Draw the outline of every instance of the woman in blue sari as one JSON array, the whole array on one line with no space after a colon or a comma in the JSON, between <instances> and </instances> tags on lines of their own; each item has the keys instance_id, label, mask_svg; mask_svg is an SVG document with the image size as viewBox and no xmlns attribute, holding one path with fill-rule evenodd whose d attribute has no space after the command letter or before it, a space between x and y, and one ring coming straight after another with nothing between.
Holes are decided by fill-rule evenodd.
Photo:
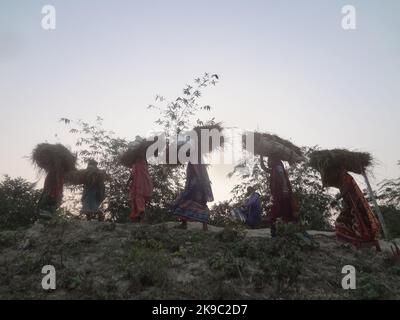
<instances>
[{"instance_id":1,"label":"woman in blue sari","mask_svg":"<svg viewBox=\"0 0 400 320\"><path fill-rule=\"evenodd\" d=\"M252 228L256 228L260 224L261 220L262 209L261 204L260 198L260 194L256 192L253 187L249 186L247 189L247 195L248 197L244 206L240 208L234 209L232 213L234 217L242 221Z\"/></svg>"},{"instance_id":2,"label":"woman in blue sari","mask_svg":"<svg viewBox=\"0 0 400 320\"><path fill-rule=\"evenodd\" d=\"M97 217L100 221L104 219L100 206L105 198L105 186L104 182L105 176L102 170L98 169L96 160L89 160L87 169L85 171L84 186L82 196L82 211L86 216L88 220L90 220Z\"/></svg>"},{"instance_id":3,"label":"woman in blue sari","mask_svg":"<svg viewBox=\"0 0 400 320\"><path fill-rule=\"evenodd\" d=\"M186 171L186 181L184 190L175 203L173 207L174 213L175 215L179 216L182 223L179 228L187 229L187 221L197 221L203 223L203 230L207 232L207 225L209 218L209 209L206 202L212 202L214 199L210 181L205 164L194 164L189 161Z\"/></svg>"}]
</instances>

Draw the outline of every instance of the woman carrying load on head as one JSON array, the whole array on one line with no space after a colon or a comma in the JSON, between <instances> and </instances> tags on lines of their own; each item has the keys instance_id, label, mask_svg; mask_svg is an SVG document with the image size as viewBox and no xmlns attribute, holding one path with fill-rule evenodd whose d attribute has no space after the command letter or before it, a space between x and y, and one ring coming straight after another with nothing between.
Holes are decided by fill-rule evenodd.
<instances>
[{"instance_id":1,"label":"woman carrying load on head","mask_svg":"<svg viewBox=\"0 0 400 320\"><path fill-rule=\"evenodd\" d=\"M380 248L378 240L381 226L378 220L375 216L368 202L354 179L348 172L365 175L366 168L372 164L372 157L369 153L363 152L355 152L344 149L334 149L332 150L319 150L311 153L309 162L312 167L320 172L323 184L325 186L338 188L340 192L338 199L343 199L344 206L342 211L335 222L335 227L337 238L343 241L350 242L358 248L365 246L375 246L379 252Z\"/></svg>"},{"instance_id":2,"label":"woman carrying load on head","mask_svg":"<svg viewBox=\"0 0 400 320\"><path fill-rule=\"evenodd\" d=\"M343 169L339 168L335 169L331 168L323 171L321 175L324 183L338 188L340 191L338 198L343 200L344 207L342 211L339 215L335 223L335 229L337 238L343 241L350 242L358 248L365 246L375 246L378 251L381 251L379 243L380 224L373 212L368 202L352 176Z\"/></svg>"},{"instance_id":3,"label":"woman carrying load on head","mask_svg":"<svg viewBox=\"0 0 400 320\"><path fill-rule=\"evenodd\" d=\"M63 194L64 180L65 173L63 171L52 169L47 172L42 193L37 206L37 212L40 217L44 219L50 219L54 215L56 211L62 203Z\"/></svg>"},{"instance_id":4,"label":"woman carrying load on head","mask_svg":"<svg viewBox=\"0 0 400 320\"><path fill-rule=\"evenodd\" d=\"M214 201L214 198L209 177L207 170L207 166L203 160L203 155L212 151L215 146L211 146L206 150L202 150L201 133L202 130L211 130L215 129L221 132L223 128L218 124L205 125L207 126L196 127L194 130L198 138L196 143L189 139L184 144L188 143L194 147L189 150L196 153L195 161L189 161L186 170L186 180L184 189L175 202L172 208L175 215L179 216L182 222L179 228L187 229L187 221L197 221L202 223L204 232L208 230L208 223L210 212L207 203ZM220 139L218 146L223 145Z\"/></svg>"},{"instance_id":5,"label":"woman carrying load on head","mask_svg":"<svg viewBox=\"0 0 400 320\"><path fill-rule=\"evenodd\" d=\"M291 142L280 137L274 134L258 132L249 132L242 136L243 144L247 150L251 150L254 154L260 156L260 163L261 167L269 176L270 191L272 196L272 209L268 218L271 224L271 236L276 237L276 223L279 218L285 223L291 222L298 223L298 205L293 194L291 184L282 161L286 161L290 164L301 162L305 160L302 149ZM268 168L266 167L263 157L268 157Z\"/></svg>"},{"instance_id":6,"label":"woman carrying load on head","mask_svg":"<svg viewBox=\"0 0 400 320\"><path fill-rule=\"evenodd\" d=\"M85 178L83 182L83 189L81 203L82 201L82 213L86 215L87 219L90 220L97 217L98 220L100 221L104 220L104 216L102 211L100 209L101 204L105 198L105 181L106 175L98 168L98 164L94 159L89 159L87 168L84 172L85 174Z\"/></svg>"},{"instance_id":7,"label":"woman carrying load on head","mask_svg":"<svg viewBox=\"0 0 400 320\"><path fill-rule=\"evenodd\" d=\"M130 169L130 176L127 185L129 189L129 193L131 204L131 212L129 217L132 222L144 222L144 217L146 204L150 201L153 191L153 184L149 172L147 158L147 148L154 142L136 135L136 139L128 145L128 149L121 155L120 160L121 164Z\"/></svg>"},{"instance_id":8,"label":"woman carrying load on head","mask_svg":"<svg viewBox=\"0 0 400 320\"><path fill-rule=\"evenodd\" d=\"M187 221L197 221L203 223L203 230L206 231L209 217L209 209L206 202L212 202L214 199L210 180L207 171L206 165L201 163L195 164L189 162L186 171L186 181L184 190L178 198L173 206L174 214L179 216L182 222L180 228L187 228Z\"/></svg>"},{"instance_id":9,"label":"woman carrying load on head","mask_svg":"<svg viewBox=\"0 0 400 320\"><path fill-rule=\"evenodd\" d=\"M298 221L298 206L293 194L291 185L287 173L281 160L272 156L268 157L268 169L265 165L263 156L260 156L261 164L261 168L266 172L270 174L270 187L272 198L272 207L270 216L271 224L271 236L276 237L276 221L281 218L284 223L292 222L297 223Z\"/></svg>"},{"instance_id":10,"label":"woman carrying load on head","mask_svg":"<svg viewBox=\"0 0 400 320\"><path fill-rule=\"evenodd\" d=\"M153 191L153 185L151 177L149 173L147 160L145 156L139 156L133 164L131 168L131 175L129 181L130 185L130 189L131 209L130 218L132 222L144 222L144 217L146 204L150 201Z\"/></svg>"},{"instance_id":11,"label":"woman carrying load on head","mask_svg":"<svg viewBox=\"0 0 400 320\"><path fill-rule=\"evenodd\" d=\"M55 144L41 143L35 147L32 153L32 160L36 165L47 173L44 184L43 190L37 206L37 213L40 218L47 219L51 219L62 202L64 182L65 176L70 172L75 169L76 156L69 151L66 147L60 144Z\"/></svg>"}]
</instances>

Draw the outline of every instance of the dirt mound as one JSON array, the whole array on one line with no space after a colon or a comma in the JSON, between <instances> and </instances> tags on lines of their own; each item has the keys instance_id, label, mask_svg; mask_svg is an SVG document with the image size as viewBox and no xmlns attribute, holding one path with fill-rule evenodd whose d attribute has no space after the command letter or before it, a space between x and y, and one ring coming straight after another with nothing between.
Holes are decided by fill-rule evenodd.
<instances>
[{"instance_id":1,"label":"dirt mound","mask_svg":"<svg viewBox=\"0 0 400 320\"><path fill-rule=\"evenodd\" d=\"M0 232L0 298L6 299L223 299L400 299L400 265L395 263L388 252L377 253L370 249L356 250L349 245L337 242L331 233L309 232L309 237L296 233L287 233L276 239L270 239L268 229L246 230L237 227L221 228L210 226L209 232L202 232L200 224L190 223L188 230L176 229L174 222L157 225L138 225L57 219L45 224L37 223L28 229ZM344 265L352 265L356 268L357 290L343 290L341 284ZM43 265L54 265L56 272L56 290L42 290L41 282L44 276L41 272Z\"/></svg>"}]
</instances>

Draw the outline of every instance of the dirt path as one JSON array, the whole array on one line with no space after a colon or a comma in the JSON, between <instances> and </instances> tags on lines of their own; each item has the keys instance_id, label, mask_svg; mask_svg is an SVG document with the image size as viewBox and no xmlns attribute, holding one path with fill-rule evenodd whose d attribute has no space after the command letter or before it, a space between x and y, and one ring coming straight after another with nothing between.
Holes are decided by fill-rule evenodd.
<instances>
[{"instance_id":1,"label":"dirt path","mask_svg":"<svg viewBox=\"0 0 400 320\"><path fill-rule=\"evenodd\" d=\"M270 228L264 228L262 229L247 229L245 230L247 238L248 237L271 238L270 232ZM390 241L383 240L379 240L382 250L385 251L391 252L391 248L392 242L397 243L400 247L400 238L397 238ZM308 230L307 233L313 236L323 236L331 238L335 238L335 232L322 231L314 230ZM188 230L202 230L202 223L198 222L188 222ZM217 227L209 224L208 229L211 232L220 232L225 228L221 227ZM176 227L181 223L177 222L168 222L164 224L169 228L174 228Z\"/></svg>"}]
</instances>

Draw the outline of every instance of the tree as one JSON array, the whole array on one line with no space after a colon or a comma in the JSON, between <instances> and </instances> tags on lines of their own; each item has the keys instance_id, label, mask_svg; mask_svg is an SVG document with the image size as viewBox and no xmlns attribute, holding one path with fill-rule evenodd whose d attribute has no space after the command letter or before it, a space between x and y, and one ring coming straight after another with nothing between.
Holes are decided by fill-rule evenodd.
<instances>
[{"instance_id":1,"label":"tree","mask_svg":"<svg viewBox=\"0 0 400 320\"><path fill-rule=\"evenodd\" d=\"M174 140L177 135L185 131L201 125L215 123L215 118L202 119L200 118L202 110L207 113L212 110L210 105L201 105L200 102L204 89L209 86L214 86L218 83L219 77L217 74L213 74L205 73L204 75L195 79L193 85L186 85L182 92L182 95L173 100L169 100L159 94L155 97L155 103L148 106L149 109L154 109L159 111L159 116L155 123L160 132L165 133L167 140ZM171 167L166 173L162 171L161 166L153 165L151 169L153 180L158 185L161 192L155 194L152 199L153 207L150 212L156 213L152 220L159 221L161 217L169 217L162 220L170 218L169 207L174 201L183 187L185 178L184 166L179 166ZM158 214L161 210L162 214Z\"/></svg>"},{"instance_id":2,"label":"tree","mask_svg":"<svg viewBox=\"0 0 400 320\"><path fill-rule=\"evenodd\" d=\"M103 205L107 220L119 222L127 222L130 210L129 195L127 183L130 174L129 170L120 164L119 159L120 154L128 148L128 139L116 137L114 132L103 129L103 119L98 116L94 125L83 121L75 121L65 118L59 120L70 127L69 132L77 137L76 144L78 156L78 163L82 164L91 158L96 160L101 168L109 174L110 180L106 182L106 198ZM155 122L159 129L167 134L167 138L192 127L195 123L200 125L204 122L197 117L200 110L211 111L211 106L201 106L198 101L202 94L202 90L209 85L216 85L219 76L206 73L203 77L195 79L193 86L187 85L183 90L183 94L171 102L159 95L155 96L157 105L150 105L149 108L154 108L160 111L159 117ZM175 200L184 179L182 168L176 168L164 173L160 165L150 165L149 170L153 180L154 188L153 196L149 206L147 217L154 222L164 221L170 219L168 212L170 204ZM70 187L71 194L68 202L76 214L78 211L80 187Z\"/></svg>"},{"instance_id":3,"label":"tree","mask_svg":"<svg viewBox=\"0 0 400 320\"><path fill-rule=\"evenodd\" d=\"M204 75L195 79L193 85L186 85L183 91L183 95L169 101L164 97L156 94L155 103L148 106L149 109L155 109L159 111L159 117L155 122L159 127L162 132L166 133L167 138L173 137L185 130L191 129L196 125L203 125L205 121L199 118L199 113L202 111L210 111L212 106L206 105L202 105L198 102L203 93L203 89L210 85L214 86L218 83L219 75L206 73ZM210 122L214 121L214 118L210 118L205 122Z\"/></svg>"},{"instance_id":4,"label":"tree","mask_svg":"<svg viewBox=\"0 0 400 320\"><path fill-rule=\"evenodd\" d=\"M304 224L308 229L323 230L332 230L332 218L335 213L331 207L331 204L335 198L329 191L323 187L319 172L310 167L305 161L289 168L288 173L292 186L294 195L299 204L300 210L300 216ZM316 147L309 148L303 147L302 150L306 156L315 150Z\"/></svg>"},{"instance_id":5,"label":"tree","mask_svg":"<svg viewBox=\"0 0 400 320\"><path fill-rule=\"evenodd\" d=\"M231 192L232 194L232 201L231 199L232 206L242 205L246 201L247 191L247 187L252 187L260 194L260 198L263 212L269 212L272 205L271 198L271 192L269 186L268 179L269 177L267 173L263 171L260 165L259 157L251 156L247 155L243 161L236 166L233 171L227 177L231 177L235 175L240 179L240 182L234 186Z\"/></svg>"},{"instance_id":6,"label":"tree","mask_svg":"<svg viewBox=\"0 0 400 320\"><path fill-rule=\"evenodd\" d=\"M104 202L103 207L106 214L106 218L112 221L121 222L127 221L129 209L129 201L126 184L129 178L129 171L120 164L118 160L120 153L127 147L128 143L126 139L115 137L114 132L103 129L102 124L103 118L97 117L95 124L90 124L81 120L75 121L65 118L59 120L72 128L68 132L77 136L76 145L78 157L78 163L83 165L90 159L95 159L98 163L100 168L105 170L112 179L106 181L106 192L107 196ZM81 187L72 186L68 187L71 193L68 199L67 203L71 206L70 210L77 214L80 201L80 197Z\"/></svg>"},{"instance_id":7,"label":"tree","mask_svg":"<svg viewBox=\"0 0 400 320\"><path fill-rule=\"evenodd\" d=\"M130 174L129 169L121 165L119 161L119 157L122 151L128 149L128 140L121 138L117 138L112 131L107 131L102 128L102 120L99 116L94 125L81 121L72 121L62 117L61 121L68 125L72 126L69 132L77 136L76 146L80 165L82 165L90 159L95 159L98 163L99 167L107 172L110 177L106 182L106 198L103 204L103 209L106 214L106 219L117 222L127 222L130 209L128 181ZM149 172L153 178L154 190L154 195L150 204L150 208L167 208L168 204L172 202L174 198L174 194L173 181L166 181L160 166L150 166ZM70 196L66 199L71 209L76 215L79 211L81 187L73 186L69 186Z\"/></svg>"},{"instance_id":8,"label":"tree","mask_svg":"<svg viewBox=\"0 0 400 320\"><path fill-rule=\"evenodd\" d=\"M36 219L36 206L40 197L41 190L35 190L35 184L31 183L20 177L13 179L6 175L0 185L0 229L14 229L20 227L25 227L33 223Z\"/></svg>"}]
</instances>

